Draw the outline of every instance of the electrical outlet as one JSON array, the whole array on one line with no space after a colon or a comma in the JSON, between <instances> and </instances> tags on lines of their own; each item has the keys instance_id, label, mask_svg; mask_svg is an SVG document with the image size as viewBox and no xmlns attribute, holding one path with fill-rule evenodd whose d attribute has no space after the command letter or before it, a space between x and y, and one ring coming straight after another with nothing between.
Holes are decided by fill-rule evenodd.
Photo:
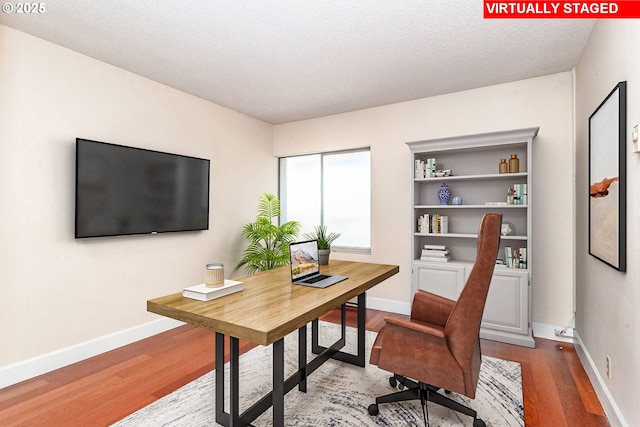
<instances>
[{"instance_id":1,"label":"electrical outlet","mask_svg":"<svg viewBox=\"0 0 640 427\"><path fill-rule=\"evenodd\" d=\"M606 355L606 373L607 377L611 380L612 375L611 368L611 359L609 355Z\"/></svg>"}]
</instances>

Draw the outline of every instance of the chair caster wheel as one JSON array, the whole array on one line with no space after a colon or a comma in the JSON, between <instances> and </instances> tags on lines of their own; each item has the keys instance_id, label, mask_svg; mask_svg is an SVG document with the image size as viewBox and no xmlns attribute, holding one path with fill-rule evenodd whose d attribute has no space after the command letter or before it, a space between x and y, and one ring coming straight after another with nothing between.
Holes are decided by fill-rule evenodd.
<instances>
[{"instance_id":1,"label":"chair caster wheel","mask_svg":"<svg viewBox=\"0 0 640 427\"><path fill-rule=\"evenodd\" d=\"M375 416L379 414L379 409L377 404L370 404L368 408L368 412L371 416ZM476 427L475 425L475 421L474 423L474 427Z\"/></svg>"},{"instance_id":2,"label":"chair caster wheel","mask_svg":"<svg viewBox=\"0 0 640 427\"><path fill-rule=\"evenodd\" d=\"M397 385L397 381L395 377L390 377L389 379L389 383L391 387L395 388Z\"/></svg>"},{"instance_id":3,"label":"chair caster wheel","mask_svg":"<svg viewBox=\"0 0 640 427\"><path fill-rule=\"evenodd\" d=\"M473 427L486 427L486 425L484 421L482 419L476 418L473 423Z\"/></svg>"},{"instance_id":4,"label":"chair caster wheel","mask_svg":"<svg viewBox=\"0 0 640 427\"><path fill-rule=\"evenodd\" d=\"M445 390L445 394L448 394L446 395L451 394L451 391L447 390Z\"/></svg>"},{"instance_id":5,"label":"chair caster wheel","mask_svg":"<svg viewBox=\"0 0 640 427\"><path fill-rule=\"evenodd\" d=\"M398 388L399 390L403 390L405 387L406 386L402 383L400 383L399 385L398 383Z\"/></svg>"}]
</instances>

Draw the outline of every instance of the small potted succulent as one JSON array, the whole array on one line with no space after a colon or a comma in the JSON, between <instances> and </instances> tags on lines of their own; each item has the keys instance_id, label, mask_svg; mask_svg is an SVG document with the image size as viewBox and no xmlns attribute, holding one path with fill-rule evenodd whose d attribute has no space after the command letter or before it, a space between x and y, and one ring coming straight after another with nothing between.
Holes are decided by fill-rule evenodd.
<instances>
[{"instance_id":1,"label":"small potted succulent","mask_svg":"<svg viewBox=\"0 0 640 427\"><path fill-rule=\"evenodd\" d=\"M327 233L327 225L320 225L315 227L314 232L304 234L304 237L310 240L315 240L318 242L319 256L319 265L327 265L329 260L330 248L331 244L338 238L342 235L339 233Z\"/></svg>"}]
</instances>

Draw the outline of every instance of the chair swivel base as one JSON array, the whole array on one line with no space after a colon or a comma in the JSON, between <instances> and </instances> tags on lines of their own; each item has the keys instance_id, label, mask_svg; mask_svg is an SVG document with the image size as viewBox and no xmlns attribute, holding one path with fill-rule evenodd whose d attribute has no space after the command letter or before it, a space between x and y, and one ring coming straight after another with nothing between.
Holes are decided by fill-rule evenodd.
<instances>
[{"instance_id":1,"label":"chair swivel base","mask_svg":"<svg viewBox=\"0 0 640 427\"><path fill-rule=\"evenodd\" d=\"M398 387L401 391L382 396L376 398L376 403L372 404L367 408L370 415L374 416L379 414L378 404L412 400L419 399L423 407L423 413L426 413L426 402L430 401L474 418L473 427L487 427L483 420L477 417L477 412L472 409L461 404L438 392L440 389L434 386L420 382L416 382L405 377L394 374L394 376L389 378L389 382L392 387ZM425 425L427 422L427 417L425 414ZM448 395L451 392L445 391Z\"/></svg>"}]
</instances>

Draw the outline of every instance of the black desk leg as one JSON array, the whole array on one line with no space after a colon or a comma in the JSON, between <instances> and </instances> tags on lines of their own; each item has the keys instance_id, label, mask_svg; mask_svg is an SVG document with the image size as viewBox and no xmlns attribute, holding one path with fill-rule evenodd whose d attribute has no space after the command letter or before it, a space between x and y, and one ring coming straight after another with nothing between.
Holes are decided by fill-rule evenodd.
<instances>
[{"instance_id":1,"label":"black desk leg","mask_svg":"<svg viewBox=\"0 0 640 427\"><path fill-rule=\"evenodd\" d=\"M234 337L230 337L230 422L229 427L235 427L240 425L239 412L239 339Z\"/></svg>"},{"instance_id":2,"label":"black desk leg","mask_svg":"<svg viewBox=\"0 0 640 427\"><path fill-rule=\"evenodd\" d=\"M307 366L307 327L305 324L303 327L299 328L298 333L299 342L298 345L299 352L298 357L298 368L302 378L298 385L299 391L303 392L307 392L307 374L306 370Z\"/></svg>"},{"instance_id":3,"label":"black desk leg","mask_svg":"<svg viewBox=\"0 0 640 427\"><path fill-rule=\"evenodd\" d=\"M216 332L215 337L215 415L216 423L222 424L225 422L224 409L224 347L225 347L223 334Z\"/></svg>"},{"instance_id":4,"label":"black desk leg","mask_svg":"<svg viewBox=\"0 0 640 427\"><path fill-rule=\"evenodd\" d=\"M284 338L281 339L273 343L273 392L272 396L273 410L273 425L276 427L280 427L284 426L284 399L285 391L284 364Z\"/></svg>"},{"instance_id":5,"label":"black desk leg","mask_svg":"<svg viewBox=\"0 0 640 427\"><path fill-rule=\"evenodd\" d=\"M358 366L365 367L366 361L365 357L366 337L366 293L358 294L357 321L357 354L352 354L339 351L331 357L332 358ZM326 347L319 345L319 330L318 319L312 320L312 353L317 354L327 349ZM346 318L346 309L344 303L342 306L341 320L342 340L345 340Z\"/></svg>"},{"instance_id":6,"label":"black desk leg","mask_svg":"<svg viewBox=\"0 0 640 427\"><path fill-rule=\"evenodd\" d=\"M366 336L366 295L367 294L363 293L358 296L357 321L358 348L357 351L357 358L356 363L358 366L365 367L366 362L365 358Z\"/></svg>"},{"instance_id":7,"label":"black desk leg","mask_svg":"<svg viewBox=\"0 0 640 427\"><path fill-rule=\"evenodd\" d=\"M215 414L216 422L226 426L235 427L240 425L239 402L239 338L230 337L230 359L229 363L230 373L229 387L230 397L230 412L226 413L224 409L225 393L224 359L225 347L224 334L216 332L215 343L215 382L216 386L215 397Z\"/></svg>"}]
</instances>

